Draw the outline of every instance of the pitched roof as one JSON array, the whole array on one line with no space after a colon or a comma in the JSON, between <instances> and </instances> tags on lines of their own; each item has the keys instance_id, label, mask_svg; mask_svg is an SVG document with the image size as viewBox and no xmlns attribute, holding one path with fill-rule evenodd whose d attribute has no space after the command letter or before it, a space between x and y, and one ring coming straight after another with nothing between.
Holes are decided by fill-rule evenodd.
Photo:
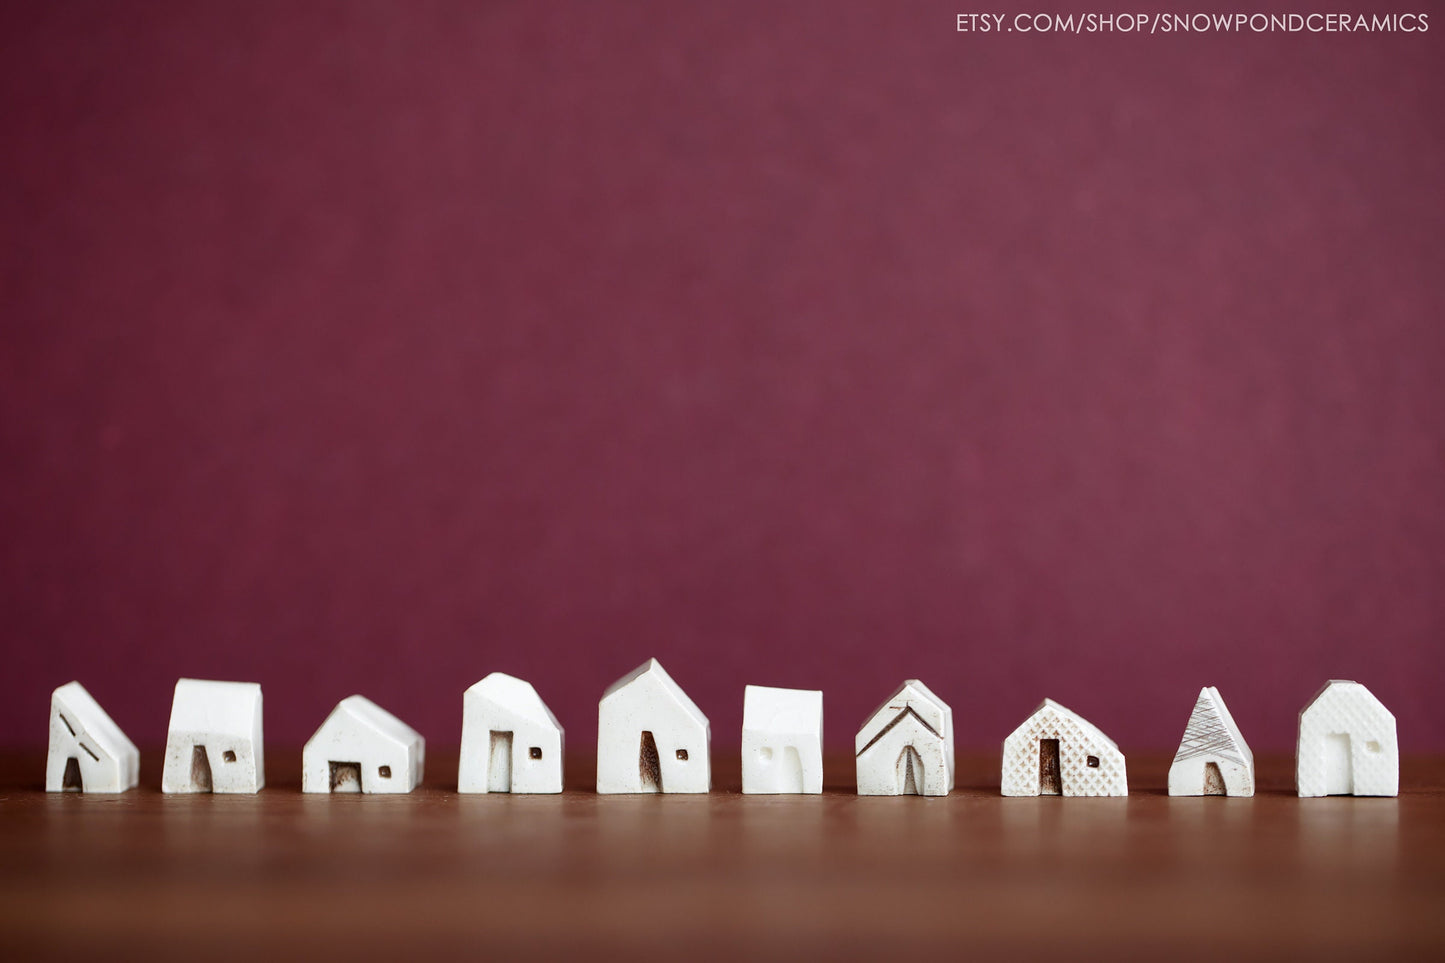
<instances>
[{"instance_id":1,"label":"pitched roof","mask_svg":"<svg viewBox=\"0 0 1445 963\"><path fill-rule=\"evenodd\" d=\"M692 717L697 724L705 727L709 725L707 718L685 692L670 676L656 659L650 659L619 679L605 690L602 698L604 702L615 697L635 684L641 683L654 685L674 699L685 712Z\"/></svg>"},{"instance_id":2,"label":"pitched roof","mask_svg":"<svg viewBox=\"0 0 1445 963\"><path fill-rule=\"evenodd\" d=\"M334 722L349 720L361 727L369 729L386 739L402 746L410 745L423 739L419 733L395 716L362 695L353 695L342 700L323 723L319 731L323 731Z\"/></svg>"},{"instance_id":3,"label":"pitched roof","mask_svg":"<svg viewBox=\"0 0 1445 963\"><path fill-rule=\"evenodd\" d=\"M895 722L900 715L911 710L927 728L946 740L951 730L951 708L916 678L906 681L869 715L855 737L855 752L860 752L875 739L885 729Z\"/></svg>"},{"instance_id":4,"label":"pitched roof","mask_svg":"<svg viewBox=\"0 0 1445 963\"><path fill-rule=\"evenodd\" d=\"M1036 708L1010 735L1005 742L1017 735L1027 735L1041 715L1050 714L1070 721L1085 735L1117 750L1117 744L1101 730L1079 714L1046 697Z\"/></svg>"},{"instance_id":5,"label":"pitched roof","mask_svg":"<svg viewBox=\"0 0 1445 963\"><path fill-rule=\"evenodd\" d=\"M1217 688L1211 686L1202 688L1190 717L1174 761L1210 755L1245 764L1253 760L1252 752L1243 737Z\"/></svg>"},{"instance_id":6,"label":"pitched roof","mask_svg":"<svg viewBox=\"0 0 1445 963\"><path fill-rule=\"evenodd\" d=\"M530 683L501 672L493 672L469 688L466 694L481 697L516 715L539 725L561 731L561 725Z\"/></svg>"},{"instance_id":7,"label":"pitched roof","mask_svg":"<svg viewBox=\"0 0 1445 963\"><path fill-rule=\"evenodd\" d=\"M52 709L59 712L66 726L71 729L78 742L88 736L98 749L113 759L119 759L126 755L137 753L136 747L98 703L78 681L72 681L54 690L52 694Z\"/></svg>"}]
</instances>

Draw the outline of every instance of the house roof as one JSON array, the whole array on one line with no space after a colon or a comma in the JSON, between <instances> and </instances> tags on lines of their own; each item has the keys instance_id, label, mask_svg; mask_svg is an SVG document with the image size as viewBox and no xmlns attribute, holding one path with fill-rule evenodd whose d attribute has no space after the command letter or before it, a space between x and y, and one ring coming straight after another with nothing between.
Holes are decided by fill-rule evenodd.
<instances>
[{"instance_id":1,"label":"house roof","mask_svg":"<svg viewBox=\"0 0 1445 963\"><path fill-rule=\"evenodd\" d=\"M817 691L747 685L745 689L743 730L805 734L822 733L823 692Z\"/></svg>"},{"instance_id":2,"label":"house roof","mask_svg":"<svg viewBox=\"0 0 1445 963\"><path fill-rule=\"evenodd\" d=\"M77 742L88 739L100 751L115 760L137 752L136 747L98 703L78 681L72 681L54 690L52 694L52 710L60 712L67 725L72 728Z\"/></svg>"},{"instance_id":3,"label":"house roof","mask_svg":"<svg viewBox=\"0 0 1445 963\"><path fill-rule=\"evenodd\" d=\"M368 729L380 736L400 746L406 746L424 740L420 734L398 718L362 695L353 695L342 700L324 722L318 732L322 732L334 724L349 722L361 728Z\"/></svg>"},{"instance_id":4,"label":"house roof","mask_svg":"<svg viewBox=\"0 0 1445 963\"><path fill-rule=\"evenodd\" d=\"M709 725L707 718L676 682L670 676L656 659L650 659L622 677L605 690L601 701L605 702L617 697L626 690L635 685L652 685L669 696L699 725L705 727Z\"/></svg>"},{"instance_id":5,"label":"house roof","mask_svg":"<svg viewBox=\"0 0 1445 963\"><path fill-rule=\"evenodd\" d=\"M562 728L552 712L529 682L501 672L493 672L469 688L466 695L484 698L505 710L543 727L550 727L560 732Z\"/></svg>"},{"instance_id":6,"label":"house roof","mask_svg":"<svg viewBox=\"0 0 1445 963\"><path fill-rule=\"evenodd\" d=\"M1210 686L1201 689L1175 757L1176 761L1207 755L1213 755L1242 762L1253 761L1252 752L1243 737L1217 688Z\"/></svg>"},{"instance_id":7,"label":"house roof","mask_svg":"<svg viewBox=\"0 0 1445 963\"><path fill-rule=\"evenodd\" d=\"M906 681L870 715L858 732L855 739L855 752L861 752L869 744L902 713L911 710L923 724L946 740L951 734L951 708L918 679L911 679Z\"/></svg>"},{"instance_id":8,"label":"house roof","mask_svg":"<svg viewBox=\"0 0 1445 963\"><path fill-rule=\"evenodd\" d=\"M1306 716L1313 710L1324 711L1327 705L1338 700L1352 700L1362 703L1379 712L1382 718L1387 718L1393 722L1395 717L1384 704L1364 685L1352 680L1330 680L1316 692L1300 713L1301 722L1305 721Z\"/></svg>"},{"instance_id":9,"label":"house roof","mask_svg":"<svg viewBox=\"0 0 1445 963\"><path fill-rule=\"evenodd\" d=\"M177 682L169 726L171 731L224 733L238 737L250 738L255 730L262 705L261 686L255 683L200 680L182 678Z\"/></svg>"},{"instance_id":10,"label":"house roof","mask_svg":"<svg viewBox=\"0 0 1445 963\"><path fill-rule=\"evenodd\" d=\"M1010 735L1006 740L1006 744L1016 736L1028 734L1042 715L1051 715L1071 723L1079 729L1082 734L1116 750L1118 746L1104 732L1077 713L1051 699L1045 698L1039 705Z\"/></svg>"}]
</instances>

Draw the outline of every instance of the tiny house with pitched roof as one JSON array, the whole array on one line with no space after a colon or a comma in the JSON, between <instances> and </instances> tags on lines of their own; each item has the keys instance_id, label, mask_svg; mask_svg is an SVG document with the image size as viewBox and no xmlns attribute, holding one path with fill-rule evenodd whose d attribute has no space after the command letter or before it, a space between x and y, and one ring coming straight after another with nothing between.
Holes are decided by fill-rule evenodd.
<instances>
[{"instance_id":1,"label":"tiny house with pitched roof","mask_svg":"<svg viewBox=\"0 0 1445 963\"><path fill-rule=\"evenodd\" d=\"M708 719L655 659L649 660L608 687L599 703L597 771L597 792L601 794L626 793L705 793L710 791L710 727Z\"/></svg>"},{"instance_id":2,"label":"tiny house with pitched roof","mask_svg":"<svg viewBox=\"0 0 1445 963\"><path fill-rule=\"evenodd\" d=\"M501 672L493 672L466 690L463 701L463 722L458 780L459 792L560 793L563 788L564 730L530 683Z\"/></svg>"}]
</instances>

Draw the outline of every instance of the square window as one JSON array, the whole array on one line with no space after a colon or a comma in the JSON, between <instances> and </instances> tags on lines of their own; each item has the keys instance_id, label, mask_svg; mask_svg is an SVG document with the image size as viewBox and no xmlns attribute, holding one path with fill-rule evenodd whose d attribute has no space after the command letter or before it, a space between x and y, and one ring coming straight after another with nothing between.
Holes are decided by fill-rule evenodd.
<instances>
[{"instance_id":1,"label":"square window","mask_svg":"<svg viewBox=\"0 0 1445 963\"><path fill-rule=\"evenodd\" d=\"M1366 743L1367 750L1372 753L1377 753L1381 751L1381 747L1379 741L1371 740Z\"/></svg>"},{"instance_id":2,"label":"square window","mask_svg":"<svg viewBox=\"0 0 1445 963\"><path fill-rule=\"evenodd\" d=\"M676 752L676 757L678 761L687 761L689 757L687 749L678 749Z\"/></svg>"},{"instance_id":3,"label":"square window","mask_svg":"<svg viewBox=\"0 0 1445 963\"><path fill-rule=\"evenodd\" d=\"M1087 757L1086 763L1089 768L1098 768L1100 764L1099 757L1091 755Z\"/></svg>"},{"instance_id":4,"label":"square window","mask_svg":"<svg viewBox=\"0 0 1445 963\"><path fill-rule=\"evenodd\" d=\"M773 749L770 747L762 747L759 751L759 756L762 762L767 763L771 763L773 756Z\"/></svg>"},{"instance_id":5,"label":"square window","mask_svg":"<svg viewBox=\"0 0 1445 963\"><path fill-rule=\"evenodd\" d=\"M534 760L539 760L543 758L543 752L541 747L534 746L529 749L530 758Z\"/></svg>"},{"instance_id":6,"label":"square window","mask_svg":"<svg viewBox=\"0 0 1445 963\"><path fill-rule=\"evenodd\" d=\"M379 767L378 772L379 777L384 778L391 778L391 767L387 765L383 765Z\"/></svg>"},{"instance_id":7,"label":"square window","mask_svg":"<svg viewBox=\"0 0 1445 963\"><path fill-rule=\"evenodd\" d=\"M223 760L228 763L232 763L237 761L237 756L234 750L227 750L223 752Z\"/></svg>"}]
</instances>

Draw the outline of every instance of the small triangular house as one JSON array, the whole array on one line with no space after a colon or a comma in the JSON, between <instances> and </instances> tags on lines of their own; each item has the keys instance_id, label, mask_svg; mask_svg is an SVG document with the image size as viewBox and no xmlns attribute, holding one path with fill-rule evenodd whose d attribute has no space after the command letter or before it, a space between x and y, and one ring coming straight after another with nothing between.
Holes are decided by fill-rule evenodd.
<instances>
[{"instance_id":1,"label":"small triangular house","mask_svg":"<svg viewBox=\"0 0 1445 963\"><path fill-rule=\"evenodd\" d=\"M955 768L954 740L951 708L918 679L906 681L869 716L855 737L855 757L858 795L910 795L945 796L954 788Z\"/></svg>"},{"instance_id":2,"label":"small triangular house","mask_svg":"<svg viewBox=\"0 0 1445 963\"><path fill-rule=\"evenodd\" d=\"M264 763L261 686L252 683L181 679L176 686L169 726L161 787L164 793L254 793L264 786Z\"/></svg>"},{"instance_id":3,"label":"small triangular house","mask_svg":"<svg viewBox=\"0 0 1445 963\"><path fill-rule=\"evenodd\" d=\"M1355 681L1333 680L1320 689L1299 714L1296 775L1298 796L1305 797L1336 795L1375 796L1398 796L1399 756L1395 716L1363 685Z\"/></svg>"},{"instance_id":4,"label":"small triangular house","mask_svg":"<svg viewBox=\"0 0 1445 963\"><path fill-rule=\"evenodd\" d=\"M463 701L463 721L458 781L460 793L559 793L563 790L564 730L530 683L501 672L493 672L466 690Z\"/></svg>"},{"instance_id":5,"label":"small triangular house","mask_svg":"<svg viewBox=\"0 0 1445 963\"><path fill-rule=\"evenodd\" d=\"M608 687L599 704L597 792L601 794L624 793L705 793L710 791L710 726L707 718L654 658L649 660Z\"/></svg>"},{"instance_id":6,"label":"small triangular house","mask_svg":"<svg viewBox=\"0 0 1445 963\"><path fill-rule=\"evenodd\" d=\"M1255 775L1253 755L1216 687L1204 687L1200 692L1168 775L1168 795L1175 796L1221 795L1246 797L1255 795Z\"/></svg>"},{"instance_id":7,"label":"small triangular house","mask_svg":"<svg viewBox=\"0 0 1445 963\"><path fill-rule=\"evenodd\" d=\"M119 793L136 786L138 781L139 753L135 746L80 683L73 681L54 690L50 708L49 747L46 772L46 791L53 792Z\"/></svg>"},{"instance_id":8,"label":"small triangular house","mask_svg":"<svg viewBox=\"0 0 1445 963\"><path fill-rule=\"evenodd\" d=\"M421 783L424 771L425 741L421 734L364 696L355 695L342 699L303 748L302 791L309 793L346 793L395 794L411 792Z\"/></svg>"},{"instance_id":9,"label":"small triangular house","mask_svg":"<svg viewBox=\"0 0 1445 963\"><path fill-rule=\"evenodd\" d=\"M1051 699L1047 699L1004 741L1001 786L1003 796L1063 795L1068 796L1124 796L1128 795L1125 758L1114 742L1087 720Z\"/></svg>"},{"instance_id":10,"label":"small triangular house","mask_svg":"<svg viewBox=\"0 0 1445 963\"><path fill-rule=\"evenodd\" d=\"M821 794L823 778L822 744L823 692L814 690L802 690L749 685L745 687L742 738L742 791L746 794Z\"/></svg>"}]
</instances>

